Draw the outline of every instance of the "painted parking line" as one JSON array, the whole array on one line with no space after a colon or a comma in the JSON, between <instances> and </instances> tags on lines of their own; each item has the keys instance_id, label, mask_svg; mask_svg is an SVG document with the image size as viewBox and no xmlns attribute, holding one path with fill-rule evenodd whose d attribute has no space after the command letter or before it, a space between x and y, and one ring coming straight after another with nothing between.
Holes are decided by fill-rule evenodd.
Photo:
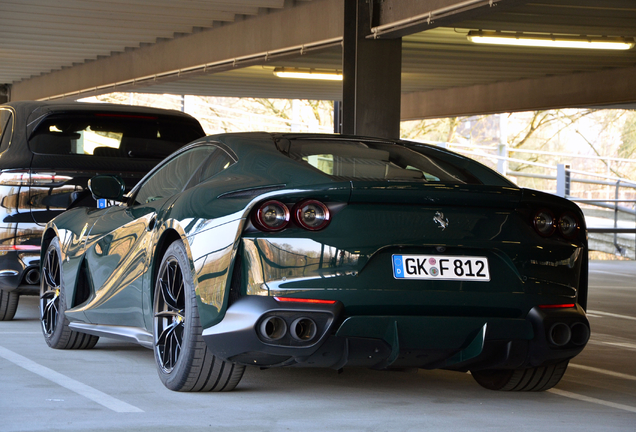
<instances>
[{"instance_id":1,"label":"painted parking line","mask_svg":"<svg viewBox=\"0 0 636 432\"><path fill-rule=\"evenodd\" d=\"M636 321L636 317L624 315L616 314L605 312L593 310L589 310L588 312L595 315L605 316L610 317Z\"/></svg>"},{"instance_id":2,"label":"painted parking line","mask_svg":"<svg viewBox=\"0 0 636 432\"><path fill-rule=\"evenodd\" d=\"M100 391L39 364L12 351L0 346L0 357L9 361L58 385L72 391L97 403L115 412L145 412L134 406L106 394Z\"/></svg>"},{"instance_id":3,"label":"painted parking line","mask_svg":"<svg viewBox=\"0 0 636 432\"><path fill-rule=\"evenodd\" d=\"M618 342L601 342L606 345L616 346L614 347L624 348L632 350L636 350L636 344L632 343Z\"/></svg>"},{"instance_id":4,"label":"painted parking line","mask_svg":"<svg viewBox=\"0 0 636 432\"><path fill-rule=\"evenodd\" d=\"M605 406L613 408L631 412L636 414L636 407L616 403L603 400L582 395L558 389L553 388L546 391L547 392L561 396L577 400Z\"/></svg>"},{"instance_id":5,"label":"painted parking line","mask_svg":"<svg viewBox=\"0 0 636 432\"><path fill-rule=\"evenodd\" d=\"M14 331L0 331L0 334L17 334L28 335L26 334L40 335L43 333L41 332L32 332Z\"/></svg>"},{"instance_id":6,"label":"painted parking line","mask_svg":"<svg viewBox=\"0 0 636 432\"><path fill-rule=\"evenodd\" d=\"M609 274L617 276L630 277L634 277L634 274L631 274L616 272L601 270L595 270L591 269L590 268L589 273L598 273Z\"/></svg>"},{"instance_id":7,"label":"painted parking line","mask_svg":"<svg viewBox=\"0 0 636 432\"><path fill-rule=\"evenodd\" d=\"M588 344L593 345L601 345L630 350L636 350L636 344L632 343L624 342L617 342L603 341L592 339L588 340Z\"/></svg>"},{"instance_id":8,"label":"painted parking line","mask_svg":"<svg viewBox=\"0 0 636 432\"><path fill-rule=\"evenodd\" d=\"M634 288L628 286L622 285L614 285L600 284L596 284L590 283L588 286L589 289L594 290L605 290L603 289L611 290L609 289L627 291L631 292L634 291Z\"/></svg>"},{"instance_id":9,"label":"painted parking line","mask_svg":"<svg viewBox=\"0 0 636 432\"><path fill-rule=\"evenodd\" d=\"M636 376L631 375L598 368L582 365L569 363L568 367L597 373L615 377L627 380L636 381Z\"/></svg>"}]
</instances>

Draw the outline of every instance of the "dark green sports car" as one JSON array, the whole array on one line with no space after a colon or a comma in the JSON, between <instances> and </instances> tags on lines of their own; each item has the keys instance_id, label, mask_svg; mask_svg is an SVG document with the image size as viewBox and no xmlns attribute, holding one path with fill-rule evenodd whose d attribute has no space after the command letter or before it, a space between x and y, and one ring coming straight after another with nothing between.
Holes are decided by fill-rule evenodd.
<instances>
[{"instance_id":1,"label":"dark green sports car","mask_svg":"<svg viewBox=\"0 0 636 432\"><path fill-rule=\"evenodd\" d=\"M585 312L587 295L587 240L582 212L573 202L548 194L519 188L484 165L440 148L411 142L333 135L248 133L211 136L188 145L163 161L123 197L124 183L115 176L93 176L89 186L95 198L115 202L108 208L74 208L48 223L42 241L41 321L45 340L53 349L91 348L101 336L134 341L153 350L161 380L170 389L180 391L228 391L237 386L247 365L263 367L298 366L340 369L345 367L446 369L471 372L476 381L487 389L537 391L552 388L562 378L570 359L582 351L591 333Z\"/></svg>"}]
</instances>

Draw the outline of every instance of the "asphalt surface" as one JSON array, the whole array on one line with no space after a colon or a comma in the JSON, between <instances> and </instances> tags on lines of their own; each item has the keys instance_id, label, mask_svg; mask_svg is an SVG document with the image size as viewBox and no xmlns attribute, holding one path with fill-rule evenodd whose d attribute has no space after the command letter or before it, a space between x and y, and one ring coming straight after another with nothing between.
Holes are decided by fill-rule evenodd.
<instances>
[{"instance_id":1,"label":"asphalt surface","mask_svg":"<svg viewBox=\"0 0 636 432\"><path fill-rule=\"evenodd\" d=\"M41 335L36 297L22 297L15 321L0 322L0 431L166 431L187 430L254 431L474 431L636 431L636 261L591 262L589 312L593 335L585 351L574 359L559 386L545 393L509 393L489 391L478 386L469 374L444 371L412 371L388 372L351 368L339 374L331 370L249 368L235 392L194 394L172 392L164 388L157 376L152 351L135 345L101 338L95 349L84 351L61 351L48 348Z\"/></svg>"}]
</instances>

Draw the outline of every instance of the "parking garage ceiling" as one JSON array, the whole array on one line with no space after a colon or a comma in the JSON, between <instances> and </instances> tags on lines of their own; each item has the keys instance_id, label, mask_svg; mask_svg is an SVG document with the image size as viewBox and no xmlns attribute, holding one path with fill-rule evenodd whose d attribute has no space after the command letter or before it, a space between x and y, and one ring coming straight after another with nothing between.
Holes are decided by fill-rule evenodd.
<instances>
[{"instance_id":1,"label":"parking garage ceiling","mask_svg":"<svg viewBox=\"0 0 636 432\"><path fill-rule=\"evenodd\" d=\"M0 5L0 83L10 84L9 99L75 98L114 91L127 91L225 96L320 99L341 100L342 84L336 81L289 80L273 76L276 67L333 71L342 70L343 1L339 0L288 1L280 0L55 0L1 0ZM585 36L636 37L636 1L627 0L385 0L374 3L373 27L378 38L402 37L402 118L414 118L574 106L635 106L636 49L615 51L489 46L475 44L466 39L469 30L479 30Z\"/></svg>"}]
</instances>

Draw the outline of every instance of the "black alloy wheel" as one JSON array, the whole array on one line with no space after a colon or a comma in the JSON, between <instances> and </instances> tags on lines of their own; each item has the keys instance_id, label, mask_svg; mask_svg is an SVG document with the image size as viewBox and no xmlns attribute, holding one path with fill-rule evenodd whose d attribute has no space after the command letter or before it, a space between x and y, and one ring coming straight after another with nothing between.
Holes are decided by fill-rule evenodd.
<instances>
[{"instance_id":1,"label":"black alloy wheel","mask_svg":"<svg viewBox=\"0 0 636 432\"><path fill-rule=\"evenodd\" d=\"M40 315L43 334L46 342L51 348L60 349L86 349L94 347L100 337L71 330L69 320L65 317L66 305L66 294L63 279L61 260L61 253L59 240L56 236L48 246L42 265L42 274L40 284Z\"/></svg>"},{"instance_id":2,"label":"black alloy wheel","mask_svg":"<svg viewBox=\"0 0 636 432\"><path fill-rule=\"evenodd\" d=\"M40 305L42 329L46 338L50 338L54 333L58 324L60 300L60 279L61 281L59 256L55 246L52 242L46 253L42 267Z\"/></svg>"},{"instance_id":3,"label":"black alloy wheel","mask_svg":"<svg viewBox=\"0 0 636 432\"><path fill-rule=\"evenodd\" d=\"M165 373L171 373L176 365L182 349L185 323L185 298L183 276L177 259L173 255L165 261L162 273L158 276L157 285L158 295L155 301L155 332L156 336L155 349L159 367Z\"/></svg>"},{"instance_id":4,"label":"black alloy wheel","mask_svg":"<svg viewBox=\"0 0 636 432\"><path fill-rule=\"evenodd\" d=\"M171 390L187 392L227 391L234 389L242 377L245 367L218 358L209 351L203 338L192 274L184 244L180 241L175 241L168 247L163 256L155 284L154 299L154 352L159 376L165 386Z\"/></svg>"}]
</instances>

